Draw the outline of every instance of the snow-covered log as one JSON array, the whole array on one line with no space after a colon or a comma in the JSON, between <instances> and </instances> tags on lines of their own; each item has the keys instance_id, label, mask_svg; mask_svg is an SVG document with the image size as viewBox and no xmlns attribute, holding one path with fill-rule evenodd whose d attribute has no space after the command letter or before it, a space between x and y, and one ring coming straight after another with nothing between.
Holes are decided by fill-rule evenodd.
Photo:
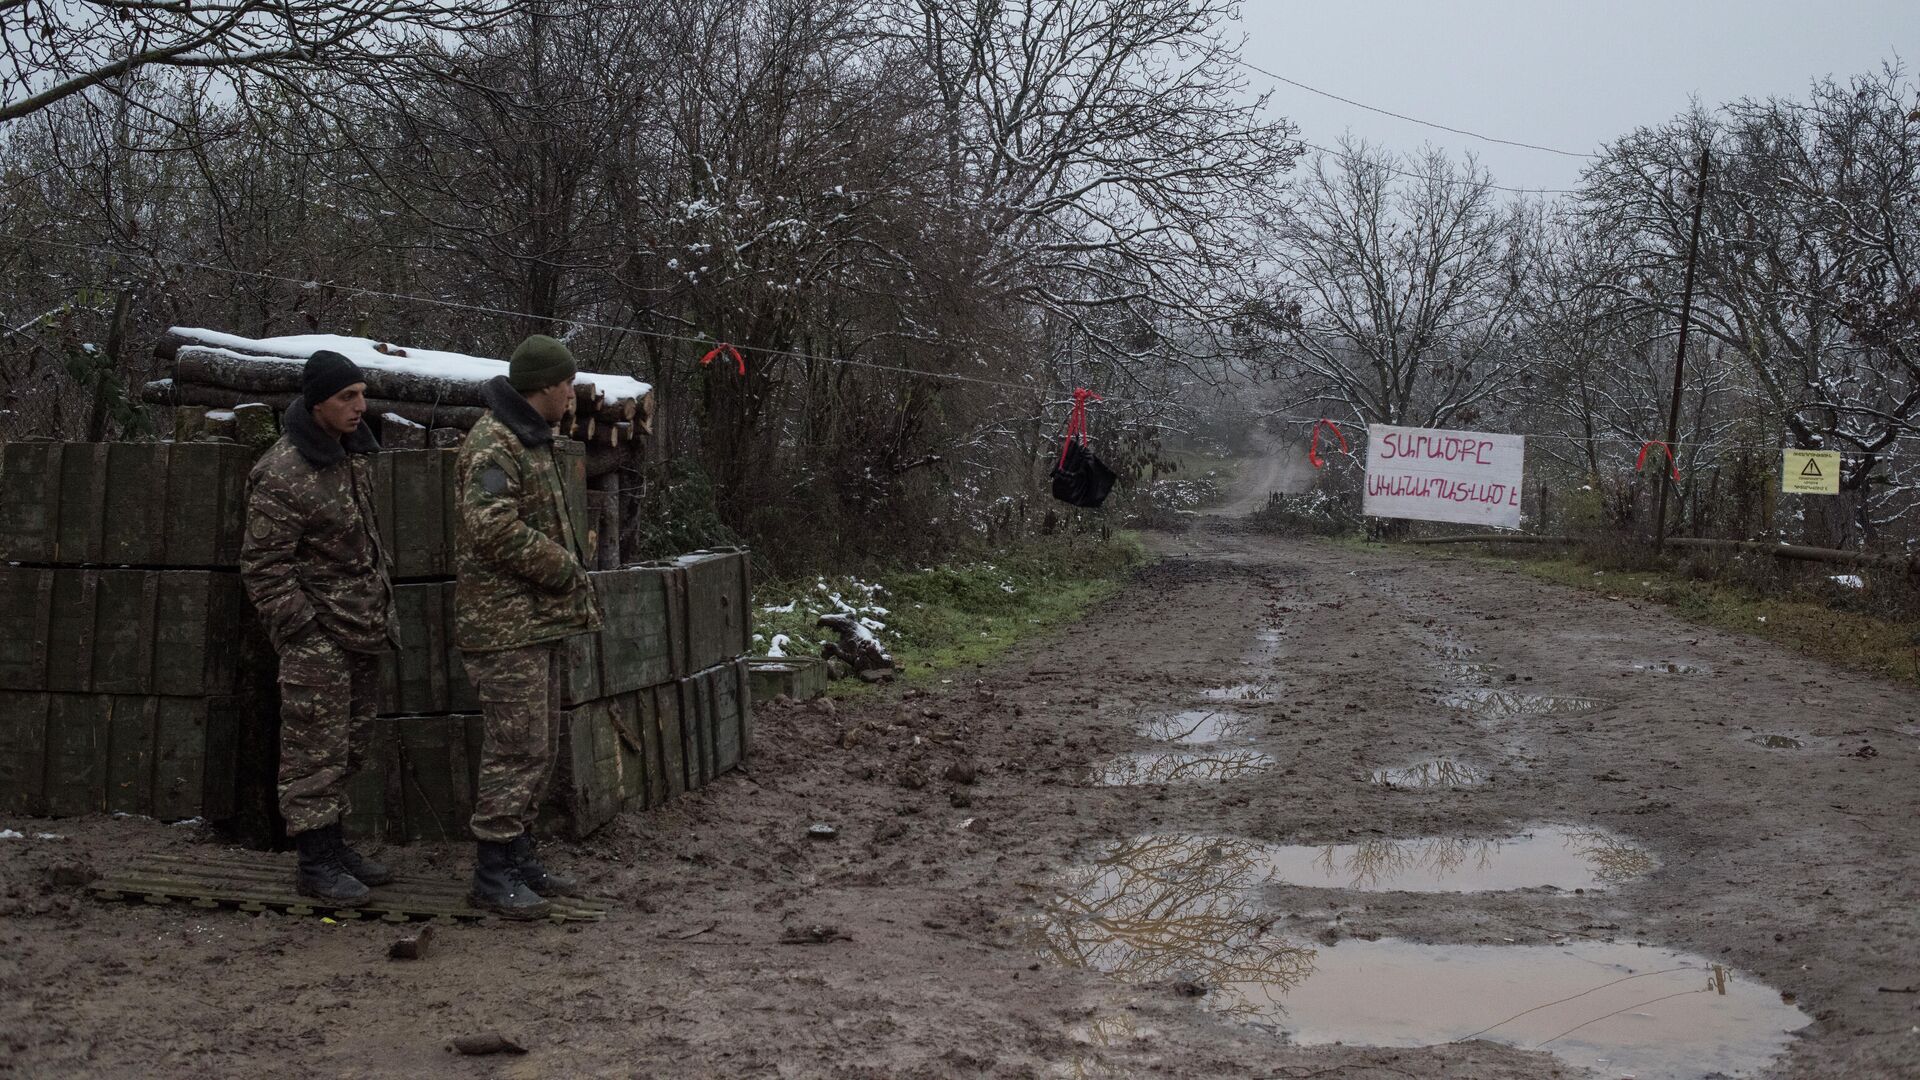
<instances>
[{"instance_id":1,"label":"snow-covered log","mask_svg":"<svg viewBox=\"0 0 1920 1080\"><path fill-rule=\"evenodd\" d=\"M895 662L870 629L861 623L855 615L843 613L821 615L816 622L817 627L831 629L841 635L840 643L825 643L822 651L825 658L844 660L857 672L863 671L895 668Z\"/></svg>"},{"instance_id":2,"label":"snow-covered log","mask_svg":"<svg viewBox=\"0 0 1920 1080\"><path fill-rule=\"evenodd\" d=\"M145 383L140 398L150 404L174 406L183 405L206 406L217 409L229 409L248 402L260 402L271 406L277 411L283 410L298 396L297 392L280 391L264 392L178 382L172 379L162 379ZM422 426L470 428L484 413L484 409L474 406L437 406L408 401L397 401L369 398L368 409L375 414L391 412Z\"/></svg>"},{"instance_id":3,"label":"snow-covered log","mask_svg":"<svg viewBox=\"0 0 1920 1080\"><path fill-rule=\"evenodd\" d=\"M332 350L350 358L366 373L369 398L401 402L482 407L481 388L485 382L508 371L506 361L335 335L302 335L254 339L197 328L174 327L156 349L156 356L173 361L175 382L269 393L297 392L301 367L315 351ZM616 422L651 416L651 385L626 376L581 371L576 380L581 415Z\"/></svg>"}]
</instances>

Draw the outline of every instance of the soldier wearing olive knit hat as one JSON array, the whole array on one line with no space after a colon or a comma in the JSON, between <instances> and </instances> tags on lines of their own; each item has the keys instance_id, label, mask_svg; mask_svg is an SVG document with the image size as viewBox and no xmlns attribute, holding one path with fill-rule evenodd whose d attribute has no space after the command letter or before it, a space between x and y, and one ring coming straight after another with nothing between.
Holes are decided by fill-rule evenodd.
<instances>
[{"instance_id":1,"label":"soldier wearing olive knit hat","mask_svg":"<svg viewBox=\"0 0 1920 1080\"><path fill-rule=\"evenodd\" d=\"M566 638L599 629L600 618L586 570L587 540L575 531L552 428L572 401L576 362L564 343L534 334L513 352L507 373L482 387L489 409L464 439L457 465L455 640L483 706L484 739L471 830L478 844L470 902L511 918L538 918L549 911L544 896L576 894L574 881L546 869L534 855L531 828L552 776L559 733L562 667Z\"/></svg>"}]
</instances>

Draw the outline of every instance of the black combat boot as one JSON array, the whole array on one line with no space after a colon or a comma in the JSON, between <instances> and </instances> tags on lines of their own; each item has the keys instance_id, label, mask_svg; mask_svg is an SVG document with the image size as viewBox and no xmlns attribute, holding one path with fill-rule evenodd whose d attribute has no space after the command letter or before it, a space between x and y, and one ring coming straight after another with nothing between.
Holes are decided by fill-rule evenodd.
<instances>
[{"instance_id":1,"label":"black combat boot","mask_svg":"<svg viewBox=\"0 0 1920 1080\"><path fill-rule=\"evenodd\" d=\"M367 886L352 875L341 860L337 844L329 826L298 833L295 838L298 854L296 889L301 894L344 907L356 907L366 904L371 897Z\"/></svg>"},{"instance_id":2,"label":"black combat boot","mask_svg":"<svg viewBox=\"0 0 1920 1080\"><path fill-rule=\"evenodd\" d=\"M508 844L503 842L481 841L477 844L476 863L469 900L474 907L495 912L508 919L536 919L548 916L551 910L550 905L527 887L514 863Z\"/></svg>"},{"instance_id":3,"label":"black combat boot","mask_svg":"<svg viewBox=\"0 0 1920 1080\"><path fill-rule=\"evenodd\" d=\"M389 867L357 852L346 842L342 823L337 822L327 827L334 842L341 862L354 877L366 886L381 886L391 883L393 875Z\"/></svg>"},{"instance_id":4,"label":"black combat boot","mask_svg":"<svg viewBox=\"0 0 1920 1080\"><path fill-rule=\"evenodd\" d=\"M545 868L535 855L533 839L529 831L509 842L509 850L522 880L531 890L543 897L561 896L574 897L582 895L574 878L554 873Z\"/></svg>"}]
</instances>

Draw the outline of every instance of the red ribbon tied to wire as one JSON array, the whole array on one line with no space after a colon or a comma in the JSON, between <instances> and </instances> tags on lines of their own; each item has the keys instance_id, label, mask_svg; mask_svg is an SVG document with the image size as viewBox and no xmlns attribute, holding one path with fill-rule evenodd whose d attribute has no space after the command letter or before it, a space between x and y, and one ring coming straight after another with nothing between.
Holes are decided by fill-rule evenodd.
<instances>
[{"instance_id":1,"label":"red ribbon tied to wire","mask_svg":"<svg viewBox=\"0 0 1920 1080\"><path fill-rule=\"evenodd\" d=\"M1635 468L1637 473L1643 468L1650 450L1654 447L1658 446L1664 451L1670 471L1672 480L1677 483L1679 479L1674 453L1671 447L1666 442L1655 440L1650 440L1643 443L1639 451Z\"/></svg>"},{"instance_id":2,"label":"red ribbon tied to wire","mask_svg":"<svg viewBox=\"0 0 1920 1080\"><path fill-rule=\"evenodd\" d=\"M1073 403L1066 429L1066 434L1057 468L1064 466L1068 451L1077 436L1084 445L1087 436L1088 426L1086 404L1088 400L1103 401L1100 395L1086 388L1075 388L1072 395Z\"/></svg>"},{"instance_id":3,"label":"red ribbon tied to wire","mask_svg":"<svg viewBox=\"0 0 1920 1080\"><path fill-rule=\"evenodd\" d=\"M1312 431L1308 459L1315 469L1326 467L1326 460L1317 452L1322 429L1331 431L1339 442L1342 451L1351 454L1350 446L1336 422L1323 418L1316 421Z\"/></svg>"},{"instance_id":4,"label":"red ribbon tied to wire","mask_svg":"<svg viewBox=\"0 0 1920 1080\"><path fill-rule=\"evenodd\" d=\"M700 362L703 367L722 354L723 351L731 356L738 366L738 373L743 376L747 373L744 359L738 349L729 343L721 342L704 355Z\"/></svg>"}]
</instances>

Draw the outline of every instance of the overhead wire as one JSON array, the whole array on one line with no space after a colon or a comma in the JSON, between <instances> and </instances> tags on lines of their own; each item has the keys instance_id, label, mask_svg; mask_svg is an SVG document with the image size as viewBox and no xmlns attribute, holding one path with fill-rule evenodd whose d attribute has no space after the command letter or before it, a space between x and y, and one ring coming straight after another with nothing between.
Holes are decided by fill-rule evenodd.
<instances>
[{"instance_id":1,"label":"overhead wire","mask_svg":"<svg viewBox=\"0 0 1920 1080\"><path fill-rule=\"evenodd\" d=\"M543 317L524 311L321 280L268 273L179 258L169 258L73 242L2 233L5 239L121 258L141 259L157 266L178 266L289 285L304 289L326 288L349 294L507 318L538 319ZM730 343L741 352L877 370L932 379L961 382L1031 393L1048 393L1048 388L1035 384L1022 384L952 372L932 372L898 365L763 346ZM722 339L688 336L581 318L554 318L553 322L711 348ZM1153 403L1119 397L1107 397L1112 404L1148 405Z\"/></svg>"},{"instance_id":2,"label":"overhead wire","mask_svg":"<svg viewBox=\"0 0 1920 1080\"><path fill-rule=\"evenodd\" d=\"M1490 143L1545 152L1568 157L1584 159L1598 159L1601 155L1588 152L1572 151L1528 142L1497 137L1416 117L1371 105L1318 88L1277 73L1239 57L1238 63L1242 66L1291 86L1368 111L1420 125L1469 137Z\"/></svg>"},{"instance_id":3,"label":"overhead wire","mask_svg":"<svg viewBox=\"0 0 1920 1080\"><path fill-rule=\"evenodd\" d=\"M10 233L0 235L6 239L114 257L141 259L158 266L173 265L307 288L330 288L344 293L508 318L537 319L532 313L507 308L268 273L179 258L168 258L92 245ZM1049 393L1048 388L951 372L931 372L898 365L754 345L735 345L743 352L867 369L924 378L965 383L1027 393ZM718 343L718 339L681 335L580 318L553 319L572 326L653 338L708 348ZM1555 440L1571 443L1608 442L1634 446L1633 437L1609 433L1591 437L1541 433L1516 433L1530 439ZM1257 419L1273 419L1309 424L1331 418L1282 412L1259 413ZM1711 449L1726 444L1678 440L1671 445L1676 453L1682 448ZM1154 403L1111 395L1103 400L1115 405L1149 405ZM1839 450L1852 456L1887 455L1887 451ZM1893 435L1895 442L1920 442L1920 435Z\"/></svg>"},{"instance_id":4,"label":"overhead wire","mask_svg":"<svg viewBox=\"0 0 1920 1080\"><path fill-rule=\"evenodd\" d=\"M1536 194L1545 195L1578 194L1578 189L1529 188L1517 187L1495 183L1490 180L1484 181L1465 178L1441 177L1388 165L1377 165L1387 171L1406 178L1446 184L1487 188L1517 194ZM1304 140L1298 140L1301 144L1321 153L1336 157L1345 157L1347 152L1326 147Z\"/></svg>"}]
</instances>

